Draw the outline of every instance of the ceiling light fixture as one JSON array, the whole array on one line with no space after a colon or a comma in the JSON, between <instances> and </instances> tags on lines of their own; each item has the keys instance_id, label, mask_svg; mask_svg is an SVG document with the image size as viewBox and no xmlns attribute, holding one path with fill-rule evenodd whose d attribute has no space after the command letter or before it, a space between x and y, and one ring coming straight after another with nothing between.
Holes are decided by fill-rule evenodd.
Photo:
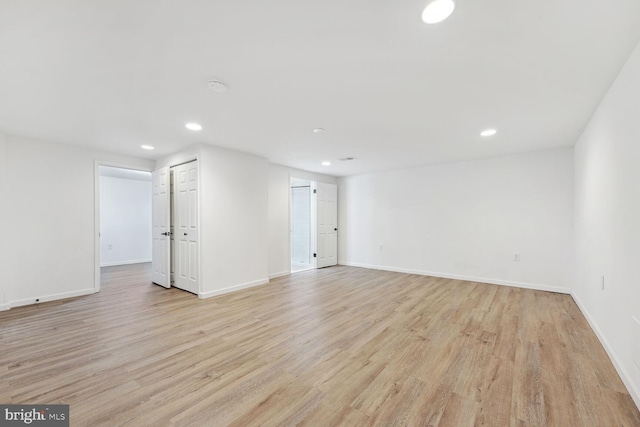
<instances>
[{"instance_id":1,"label":"ceiling light fixture","mask_svg":"<svg viewBox=\"0 0 640 427\"><path fill-rule=\"evenodd\" d=\"M422 14L422 19L425 23L429 24L433 24L438 23L444 20L449 17L454 10L455 5L453 0L434 0L427 5L424 10Z\"/></svg>"},{"instance_id":2,"label":"ceiling light fixture","mask_svg":"<svg viewBox=\"0 0 640 427\"><path fill-rule=\"evenodd\" d=\"M154 150L155 148L155 147L148 145L141 145L141 148L147 150Z\"/></svg>"},{"instance_id":3,"label":"ceiling light fixture","mask_svg":"<svg viewBox=\"0 0 640 427\"><path fill-rule=\"evenodd\" d=\"M321 133L325 131L325 129L323 128L317 128L313 129L313 132L316 133Z\"/></svg>"},{"instance_id":4,"label":"ceiling light fixture","mask_svg":"<svg viewBox=\"0 0 640 427\"><path fill-rule=\"evenodd\" d=\"M331 164L331 162L329 161L323 161L321 164L324 166L330 166Z\"/></svg>"},{"instance_id":5,"label":"ceiling light fixture","mask_svg":"<svg viewBox=\"0 0 640 427\"><path fill-rule=\"evenodd\" d=\"M496 134L497 133L496 129L485 129L487 130L483 130L480 134L481 136L486 137L492 136Z\"/></svg>"},{"instance_id":6,"label":"ceiling light fixture","mask_svg":"<svg viewBox=\"0 0 640 427\"><path fill-rule=\"evenodd\" d=\"M202 126L196 123L188 123L184 126L188 129L194 131L198 131L202 130Z\"/></svg>"},{"instance_id":7,"label":"ceiling light fixture","mask_svg":"<svg viewBox=\"0 0 640 427\"><path fill-rule=\"evenodd\" d=\"M208 82L208 86L211 91L218 93L223 93L228 92L229 88L227 84L219 80L212 80Z\"/></svg>"}]
</instances>

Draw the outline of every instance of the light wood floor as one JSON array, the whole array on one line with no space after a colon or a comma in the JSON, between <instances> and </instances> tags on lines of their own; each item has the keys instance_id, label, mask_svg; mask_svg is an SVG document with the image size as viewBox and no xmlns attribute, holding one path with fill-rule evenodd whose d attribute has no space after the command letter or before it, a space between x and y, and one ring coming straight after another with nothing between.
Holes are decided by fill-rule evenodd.
<instances>
[{"instance_id":1,"label":"light wood floor","mask_svg":"<svg viewBox=\"0 0 640 427\"><path fill-rule=\"evenodd\" d=\"M598 341L570 296L490 285L346 267L314 270L275 280L270 284L203 301L186 292L151 285L148 265L104 268L101 294L0 312L0 403L70 403L71 426L170 426L335 425L640 426L640 414Z\"/></svg>"}]
</instances>

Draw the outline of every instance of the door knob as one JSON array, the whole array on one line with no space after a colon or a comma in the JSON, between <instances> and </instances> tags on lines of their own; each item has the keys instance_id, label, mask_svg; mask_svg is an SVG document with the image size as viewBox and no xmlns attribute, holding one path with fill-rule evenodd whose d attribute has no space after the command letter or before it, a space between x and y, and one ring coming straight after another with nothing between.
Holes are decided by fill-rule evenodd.
<instances>
[{"instance_id":1,"label":"door knob","mask_svg":"<svg viewBox=\"0 0 640 427\"><path fill-rule=\"evenodd\" d=\"M187 233L184 233L184 236L187 236Z\"/></svg>"},{"instance_id":2,"label":"door knob","mask_svg":"<svg viewBox=\"0 0 640 427\"><path fill-rule=\"evenodd\" d=\"M337 231L339 229L335 228L334 227L334 231Z\"/></svg>"}]
</instances>

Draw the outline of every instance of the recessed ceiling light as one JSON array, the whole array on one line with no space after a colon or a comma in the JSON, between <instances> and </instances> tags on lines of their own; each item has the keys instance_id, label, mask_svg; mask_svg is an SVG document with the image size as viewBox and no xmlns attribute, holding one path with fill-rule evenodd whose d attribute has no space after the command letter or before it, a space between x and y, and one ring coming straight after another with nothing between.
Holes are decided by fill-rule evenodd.
<instances>
[{"instance_id":1,"label":"recessed ceiling light","mask_svg":"<svg viewBox=\"0 0 640 427\"><path fill-rule=\"evenodd\" d=\"M228 85L225 83L219 80L212 80L208 82L208 88L214 92L220 93L224 93L228 91L229 89Z\"/></svg>"},{"instance_id":2,"label":"recessed ceiling light","mask_svg":"<svg viewBox=\"0 0 640 427\"><path fill-rule=\"evenodd\" d=\"M198 131L202 130L202 126L196 123L188 123L184 126L188 129L194 131Z\"/></svg>"},{"instance_id":3,"label":"recessed ceiling light","mask_svg":"<svg viewBox=\"0 0 640 427\"><path fill-rule=\"evenodd\" d=\"M325 129L323 128L317 128L313 129L313 132L316 133L321 133L325 131Z\"/></svg>"},{"instance_id":4,"label":"recessed ceiling light","mask_svg":"<svg viewBox=\"0 0 640 427\"><path fill-rule=\"evenodd\" d=\"M480 134L481 136L486 137L495 135L497 133L496 129L484 129Z\"/></svg>"},{"instance_id":5,"label":"recessed ceiling light","mask_svg":"<svg viewBox=\"0 0 640 427\"><path fill-rule=\"evenodd\" d=\"M321 164L324 166L330 166L331 164L331 162L329 161L323 161Z\"/></svg>"},{"instance_id":6,"label":"recessed ceiling light","mask_svg":"<svg viewBox=\"0 0 640 427\"><path fill-rule=\"evenodd\" d=\"M141 148L147 150L154 150L155 148L155 147L148 145L141 145Z\"/></svg>"},{"instance_id":7,"label":"recessed ceiling light","mask_svg":"<svg viewBox=\"0 0 640 427\"><path fill-rule=\"evenodd\" d=\"M444 20L450 16L453 11L455 7L453 0L434 0L427 5L422 14L422 19L425 23L429 24L433 24L438 23Z\"/></svg>"}]
</instances>

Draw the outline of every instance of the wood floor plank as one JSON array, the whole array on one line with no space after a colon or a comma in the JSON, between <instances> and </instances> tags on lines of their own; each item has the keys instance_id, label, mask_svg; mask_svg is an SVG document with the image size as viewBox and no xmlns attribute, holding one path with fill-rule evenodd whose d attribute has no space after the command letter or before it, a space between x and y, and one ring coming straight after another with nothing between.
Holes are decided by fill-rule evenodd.
<instances>
[{"instance_id":1,"label":"wood floor plank","mask_svg":"<svg viewBox=\"0 0 640 427\"><path fill-rule=\"evenodd\" d=\"M546 410L546 405L552 402L545 402L545 396L542 383L542 372L543 367L541 364L539 345L535 343L518 339L515 355L513 386L511 403L511 417L517 420L524 425L537 426L549 425L547 421Z\"/></svg>"},{"instance_id":2,"label":"wood floor plank","mask_svg":"<svg viewBox=\"0 0 640 427\"><path fill-rule=\"evenodd\" d=\"M0 403L29 403L70 404L71 426L278 426L389 425L472 426L640 426L640 414L592 330L570 296L501 286L341 266L302 272L265 285L204 300L177 289L165 289L150 283L149 264L103 268L102 291L98 294L13 309L0 314Z\"/></svg>"}]
</instances>

